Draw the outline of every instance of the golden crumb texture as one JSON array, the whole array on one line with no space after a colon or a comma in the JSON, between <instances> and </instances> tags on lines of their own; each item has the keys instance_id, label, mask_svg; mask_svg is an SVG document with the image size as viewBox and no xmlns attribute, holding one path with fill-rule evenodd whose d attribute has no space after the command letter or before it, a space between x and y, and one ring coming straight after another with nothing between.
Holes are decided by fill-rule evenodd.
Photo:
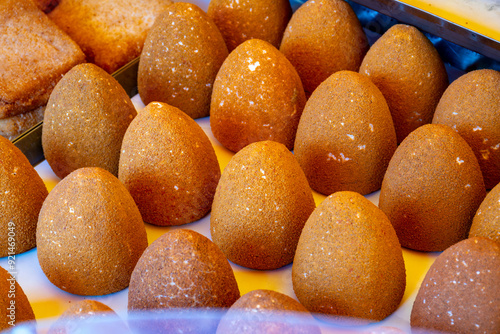
<instances>
[{"instance_id":1,"label":"golden crumb texture","mask_svg":"<svg viewBox=\"0 0 500 334\"><path fill-rule=\"evenodd\" d=\"M353 321L380 321L394 312L400 304L405 290L406 282L405 266L401 246L393 227L385 214L366 198L356 192L342 191L330 195L320 204L307 221L300 237L292 268L292 281L294 291L299 301L311 312L337 317L351 317Z\"/></svg>"},{"instance_id":2,"label":"golden crumb texture","mask_svg":"<svg viewBox=\"0 0 500 334\"><path fill-rule=\"evenodd\" d=\"M311 94L317 86L335 72L342 70L358 71L360 65L369 47L367 38L358 19L349 4L342 0L309 0L299 7L292 16L284 32L280 47L280 51L286 56L297 70L303 83L307 95Z\"/></svg>"},{"instance_id":3,"label":"golden crumb texture","mask_svg":"<svg viewBox=\"0 0 500 334\"><path fill-rule=\"evenodd\" d=\"M500 282L500 244L486 238L474 237L459 242L449 247L439 255L426 274L419 289L411 311L410 320L412 331L424 332L428 331L444 333L458 332L463 333L500 333L500 291L498 283Z\"/></svg>"},{"instance_id":4,"label":"golden crumb texture","mask_svg":"<svg viewBox=\"0 0 500 334\"><path fill-rule=\"evenodd\" d=\"M194 119L208 116L210 111L210 102L214 80L228 52L220 31L210 18L196 5L180 2L169 6L167 10L160 15L149 32L140 58L138 74L138 88L140 97L146 105L152 102L165 102L180 109Z\"/></svg>"},{"instance_id":5,"label":"golden crumb texture","mask_svg":"<svg viewBox=\"0 0 500 334\"><path fill-rule=\"evenodd\" d=\"M48 192L42 179L31 165L24 154L6 138L0 137L0 227L1 231L0 236L0 257L22 253L36 247L36 230L39 213L46 197Z\"/></svg>"},{"instance_id":6,"label":"golden crumb texture","mask_svg":"<svg viewBox=\"0 0 500 334\"><path fill-rule=\"evenodd\" d=\"M229 260L237 264L248 268L266 270L279 268L292 262L299 237L305 222L315 207L311 189L303 172L295 157L283 144L271 141L261 141L249 145L234 155L224 170L216 192L210 218L210 230L213 242L218 245Z\"/></svg>"},{"instance_id":7,"label":"golden crumb texture","mask_svg":"<svg viewBox=\"0 0 500 334\"><path fill-rule=\"evenodd\" d=\"M274 332L281 333L310 334L320 334L321 332L314 319L307 309L296 300L289 296L282 293L270 290L258 289L260 290L253 290L240 297L222 317L217 329L217 334L226 334L239 333L243 334L260 333L270 333ZM285 321L293 317L293 321Z\"/></svg>"},{"instance_id":8,"label":"golden crumb texture","mask_svg":"<svg viewBox=\"0 0 500 334\"><path fill-rule=\"evenodd\" d=\"M65 73L75 65L85 61L85 57L78 45L60 29L30 0L6 0L0 2L0 119L16 115L30 111L46 104L53 88Z\"/></svg>"},{"instance_id":9,"label":"golden crumb texture","mask_svg":"<svg viewBox=\"0 0 500 334\"><path fill-rule=\"evenodd\" d=\"M21 286L19 285L14 276L13 276L6 270L0 266L0 330L11 330L16 325L21 325L22 322L30 321L35 322L35 316L31 305ZM12 313L13 306L14 304L14 310ZM12 291L16 291L13 295Z\"/></svg>"},{"instance_id":10,"label":"golden crumb texture","mask_svg":"<svg viewBox=\"0 0 500 334\"><path fill-rule=\"evenodd\" d=\"M58 177L63 178L78 168L87 167L102 167L117 177L121 144L126 130L136 115L136 110L129 97L120 84L109 74L94 64L88 63L76 66L67 73L57 85L51 95L45 111L45 117L42 132L42 145L46 159L54 172Z\"/></svg>"},{"instance_id":11,"label":"golden crumb texture","mask_svg":"<svg viewBox=\"0 0 500 334\"><path fill-rule=\"evenodd\" d=\"M241 295L232 268L222 252L211 240L195 231L184 229L176 229L165 233L148 247L139 261L132 275L128 296L128 306L129 316L141 311L149 311L150 320L137 325L142 332L185 333L214 333L217 326L218 321L209 317L203 321L193 321L191 317L184 318L193 309L202 314L206 311L213 311L229 308ZM162 318L161 310L176 312L180 315L178 320Z\"/></svg>"},{"instance_id":12,"label":"golden crumb texture","mask_svg":"<svg viewBox=\"0 0 500 334\"><path fill-rule=\"evenodd\" d=\"M467 237L475 212L487 194L480 168L473 151L463 138L449 127L444 125L428 124L415 130L399 145L390 162L382 183L379 202L379 206L387 215L394 226L403 247L421 251L441 251Z\"/></svg>"},{"instance_id":13,"label":"golden crumb texture","mask_svg":"<svg viewBox=\"0 0 500 334\"><path fill-rule=\"evenodd\" d=\"M78 169L59 182L49 195L43 205L39 218L37 230L37 254L40 265L47 278L57 287L67 292L79 295L104 295L122 290L129 285L130 276L139 258L148 245L146 230L138 208L129 193L116 177L104 169L96 167Z\"/></svg>"},{"instance_id":14,"label":"golden crumb texture","mask_svg":"<svg viewBox=\"0 0 500 334\"><path fill-rule=\"evenodd\" d=\"M99 326L99 329L105 331L125 333L131 333L127 326L114 311L108 306L98 301L88 299L84 299L71 304L64 312L51 326L47 333L48 334L71 334L82 330L82 328L89 329Z\"/></svg>"},{"instance_id":15,"label":"golden crumb texture","mask_svg":"<svg viewBox=\"0 0 500 334\"><path fill-rule=\"evenodd\" d=\"M145 1L123 0L112 0L108 1L96 0L81 1L77 0L61 0L57 7L47 15L79 45L87 57L87 61L94 63L109 73L112 73L140 55L147 33L157 16L171 4L171 0L149 0Z\"/></svg>"},{"instance_id":16,"label":"golden crumb texture","mask_svg":"<svg viewBox=\"0 0 500 334\"><path fill-rule=\"evenodd\" d=\"M229 0L211 0L208 7L207 13L213 20L221 32L223 36L229 51L233 50L240 44L247 40L255 38L267 41L277 48L279 48L284 31L292 15L292 9L289 0L276 0L272 1L264 0L241 0L237 1Z\"/></svg>"},{"instance_id":17,"label":"golden crumb texture","mask_svg":"<svg viewBox=\"0 0 500 334\"><path fill-rule=\"evenodd\" d=\"M398 140L398 144L415 129L425 124L431 123L435 109L443 93L448 85L448 76L443 62L434 46L425 35L413 26L398 24L386 31L371 47L364 58L359 70L361 74L366 75L375 83L386 99L391 111Z\"/></svg>"},{"instance_id":18,"label":"golden crumb texture","mask_svg":"<svg viewBox=\"0 0 500 334\"><path fill-rule=\"evenodd\" d=\"M460 134L472 148L480 165L486 188L491 189L497 185L500 181L500 97L498 93L500 89L500 72L495 70L481 69L464 74L451 83L442 96L436 108L432 123L448 125Z\"/></svg>"},{"instance_id":19,"label":"golden crumb texture","mask_svg":"<svg viewBox=\"0 0 500 334\"><path fill-rule=\"evenodd\" d=\"M214 195L221 173L220 168L215 151L209 139L201 127L190 117L177 108L164 103L152 102L143 109L130 125L124 137L120 156L119 169L119 179L130 192L137 204L145 222L156 225L164 226L181 225L196 221L207 215L211 208Z\"/></svg>"},{"instance_id":20,"label":"golden crumb texture","mask_svg":"<svg viewBox=\"0 0 500 334\"><path fill-rule=\"evenodd\" d=\"M380 189L382 180L390 160L397 147L396 133L388 106L384 97L378 88L366 77L351 71L340 71L333 74L318 86L307 102L300 120L295 141L294 152L313 189L327 196L337 191L354 191L365 195Z\"/></svg>"},{"instance_id":21,"label":"golden crumb texture","mask_svg":"<svg viewBox=\"0 0 500 334\"><path fill-rule=\"evenodd\" d=\"M210 117L210 124L213 134L222 145L235 153L250 143L259 141L270 140L283 143L288 149L292 150L298 125L306 100L304 91L300 78L292 65L280 51L267 42L257 39L251 39L239 45L226 59L217 75L214 85L211 102Z\"/></svg>"}]
</instances>

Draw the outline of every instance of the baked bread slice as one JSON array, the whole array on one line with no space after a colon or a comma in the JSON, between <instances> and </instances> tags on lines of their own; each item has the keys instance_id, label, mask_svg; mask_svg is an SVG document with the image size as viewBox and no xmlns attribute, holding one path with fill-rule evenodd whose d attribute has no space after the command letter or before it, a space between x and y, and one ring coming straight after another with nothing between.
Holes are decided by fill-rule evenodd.
<instances>
[{"instance_id":1,"label":"baked bread slice","mask_svg":"<svg viewBox=\"0 0 500 334\"><path fill-rule=\"evenodd\" d=\"M75 41L76 41L86 55L88 61L94 63L108 72L112 73L133 59L140 55L147 33L158 14L165 10L173 2L169 0L145 0L141 1L133 0L61 0L58 6L47 15Z\"/></svg>"},{"instance_id":2,"label":"baked bread slice","mask_svg":"<svg viewBox=\"0 0 500 334\"><path fill-rule=\"evenodd\" d=\"M8 117L0 120L0 135L12 141L27 130L34 126L43 120L44 114L45 106L41 106L31 111L14 116Z\"/></svg>"},{"instance_id":3,"label":"baked bread slice","mask_svg":"<svg viewBox=\"0 0 500 334\"><path fill-rule=\"evenodd\" d=\"M0 119L13 116L33 110L46 104L53 88L62 76L75 65L84 61L85 57L77 44L73 41L62 31L30 0L1 0L0 5Z\"/></svg>"}]
</instances>

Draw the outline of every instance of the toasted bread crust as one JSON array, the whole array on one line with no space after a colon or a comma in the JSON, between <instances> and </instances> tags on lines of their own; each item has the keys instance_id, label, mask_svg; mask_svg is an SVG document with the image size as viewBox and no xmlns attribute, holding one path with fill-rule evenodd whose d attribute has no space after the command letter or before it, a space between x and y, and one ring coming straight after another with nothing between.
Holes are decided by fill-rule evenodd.
<instances>
[{"instance_id":1,"label":"toasted bread crust","mask_svg":"<svg viewBox=\"0 0 500 334\"><path fill-rule=\"evenodd\" d=\"M29 111L46 104L53 88L60 78L75 65L84 61L85 57L79 47L63 32L32 2L28 0L6 0L0 2L0 118L10 117Z\"/></svg>"},{"instance_id":2,"label":"toasted bread crust","mask_svg":"<svg viewBox=\"0 0 500 334\"><path fill-rule=\"evenodd\" d=\"M169 0L151 0L145 1L123 0L104 1L100 0L61 0L58 6L49 14L50 18L74 40L78 43L86 55L88 61L94 63L109 73L113 72L133 59L140 55L147 33L158 14L166 9L173 2Z\"/></svg>"},{"instance_id":3,"label":"toasted bread crust","mask_svg":"<svg viewBox=\"0 0 500 334\"><path fill-rule=\"evenodd\" d=\"M13 140L24 132L32 127L42 121L44 116L45 106L41 106L31 111L14 116L2 119L0 119L0 135L10 140Z\"/></svg>"}]
</instances>

